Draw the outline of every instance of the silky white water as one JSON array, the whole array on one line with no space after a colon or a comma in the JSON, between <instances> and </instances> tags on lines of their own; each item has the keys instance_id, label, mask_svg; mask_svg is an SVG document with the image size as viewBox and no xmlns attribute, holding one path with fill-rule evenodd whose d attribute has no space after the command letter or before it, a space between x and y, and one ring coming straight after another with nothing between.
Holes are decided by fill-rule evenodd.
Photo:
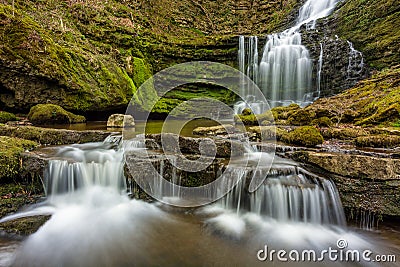
<instances>
[{"instance_id":1,"label":"silky white water","mask_svg":"<svg viewBox=\"0 0 400 267\"><path fill-rule=\"evenodd\" d=\"M22 242L14 241L4 247L0 241L0 254L7 258L0 262L4 266L56 266L222 266L230 265L241 266L281 266L278 262L259 262L255 254L266 245L274 249L326 249L330 246L335 247L338 239L345 238L352 249L369 249L378 252L382 246L375 246L366 238L346 229L341 205L334 184L299 167L293 162L249 149L245 161L251 163L241 167L241 159L234 161L232 175L251 178L257 173L251 165L261 159L260 167L267 166L274 160L272 167L263 183L252 194L247 191L245 180L240 180L236 187L217 203L198 209L176 209L158 204L152 204L139 200L133 200L127 197L123 174L117 162L124 148L144 149L143 139L123 145L118 137L111 137L104 143L96 143L61 147L49 166L47 176L48 199L44 203L1 220L1 222L25 216L50 214L51 218L35 233ZM314 266L325 266L327 262L319 262ZM350 266L353 264L334 263L339 265ZM109 180L111 175L117 182ZM177 184L180 179L174 178ZM163 172L169 171L161 167Z\"/></svg>"},{"instance_id":2,"label":"silky white water","mask_svg":"<svg viewBox=\"0 0 400 267\"><path fill-rule=\"evenodd\" d=\"M253 80L259 87L272 107L296 103L301 106L305 106L320 96L320 86L323 50L321 45L320 55L320 59L317 76L317 80L314 85L312 78L313 63L308 50L302 43L300 29L301 26L306 25L306 29L314 29L318 19L328 16L334 9L339 0L308 0L300 9L294 26L280 33L268 35L260 60L258 53L258 38L254 36L247 37L247 43L244 36L239 36L239 69ZM256 104L251 101L251 94L244 85L241 89L243 94L248 96L247 102L251 103L246 106L241 102L235 105L235 113L240 113L244 108L248 107L252 108L254 113L258 114L264 111L260 103Z\"/></svg>"}]
</instances>

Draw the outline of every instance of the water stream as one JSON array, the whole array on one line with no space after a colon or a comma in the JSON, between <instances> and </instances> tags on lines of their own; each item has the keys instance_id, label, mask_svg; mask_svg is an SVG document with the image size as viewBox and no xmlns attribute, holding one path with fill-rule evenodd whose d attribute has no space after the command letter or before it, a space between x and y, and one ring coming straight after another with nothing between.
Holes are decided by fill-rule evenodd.
<instances>
[{"instance_id":1,"label":"water stream","mask_svg":"<svg viewBox=\"0 0 400 267\"><path fill-rule=\"evenodd\" d=\"M276 158L262 185L253 193L246 192L246 180L240 180L237 186L223 198L211 205L195 209L181 209L128 198L121 157L128 150L144 150L143 138L123 142L120 136L111 136L102 143L94 143L59 147L47 167L45 182L48 198L37 206L0 220L0 222L27 216L51 213L51 218L36 232L23 241L0 239L0 266L207 266L225 266L229 264L237 266L280 266L279 262L262 262L257 259L257 252L266 245L272 249L314 249L320 251L329 247L336 248L338 239L345 239L351 249L369 249L377 253L396 253L381 239L354 232L346 227L343 211L335 186L331 181L311 173L291 161ZM234 163L240 175L257 175L254 169L242 165L239 157ZM264 158L269 156L263 152L249 151L247 157ZM324 266L330 262L315 262L314 266ZM338 265L349 266L354 265L338 261ZM306 261L295 264L309 266ZM179 178L173 181L179 184Z\"/></svg>"},{"instance_id":2,"label":"water stream","mask_svg":"<svg viewBox=\"0 0 400 267\"><path fill-rule=\"evenodd\" d=\"M247 43L244 36L239 36L239 69L253 80L259 87L272 107L296 103L301 106L305 106L320 96L320 81L322 64L323 50L321 45L319 64L316 85L313 89L312 75L313 63L308 50L302 43L301 37L300 28L305 25L307 29L314 29L318 19L328 16L334 9L339 0L307 0L300 9L294 26L280 33L268 35L260 62L258 52L258 37L254 36L247 37ZM262 113L264 105L251 99L251 92L248 92L246 86L242 86L242 95L247 95L247 101L255 113L257 114ZM238 114L247 106L240 102L235 106L235 110Z\"/></svg>"}]
</instances>

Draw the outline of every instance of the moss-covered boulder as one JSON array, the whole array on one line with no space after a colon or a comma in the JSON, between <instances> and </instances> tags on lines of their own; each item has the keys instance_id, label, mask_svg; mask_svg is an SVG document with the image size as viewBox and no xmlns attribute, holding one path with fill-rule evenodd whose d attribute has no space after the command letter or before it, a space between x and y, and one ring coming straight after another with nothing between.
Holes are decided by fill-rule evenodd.
<instances>
[{"instance_id":1,"label":"moss-covered boulder","mask_svg":"<svg viewBox=\"0 0 400 267\"><path fill-rule=\"evenodd\" d=\"M271 109L271 111L273 115L275 120L287 120L289 117L290 116L297 111L300 110L300 106L296 104L291 104L288 106L281 106Z\"/></svg>"},{"instance_id":2,"label":"moss-covered boulder","mask_svg":"<svg viewBox=\"0 0 400 267\"><path fill-rule=\"evenodd\" d=\"M309 147L314 147L323 143L324 139L319 130L313 126L301 126L289 132L285 135L282 137L282 141L292 144Z\"/></svg>"},{"instance_id":3,"label":"moss-covered boulder","mask_svg":"<svg viewBox=\"0 0 400 267\"><path fill-rule=\"evenodd\" d=\"M324 138L331 139L348 140L352 140L358 137L367 135L370 133L366 129L358 127L357 128L351 127L347 127L349 128L326 128L321 130L321 132Z\"/></svg>"},{"instance_id":4,"label":"moss-covered boulder","mask_svg":"<svg viewBox=\"0 0 400 267\"><path fill-rule=\"evenodd\" d=\"M254 126L259 125L265 125L270 124L274 122L274 118L273 114L270 110L260 114L255 114L251 113L247 115L241 114L235 115L234 120L237 123L242 123L245 125L250 125Z\"/></svg>"},{"instance_id":5,"label":"moss-covered boulder","mask_svg":"<svg viewBox=\"0 0 400 267\"><path fill-rule=\"evenodd\" d=\"M9 121L13 121L17 120L16 116L12 113L6 112L4 111L0 111L0 123L5 123Z\"/></svg>"},{"instance_id":6,"label":"moss-covered boulder","mask_svg":"<svg viewBox=\"0 0 400 267\"><path fill-rule=\"evenodd\" d=\"M263 141L270 140L275 140L279 141L283 140L288 133L286 130L279 127L273 126L250 126L252 127L248 127L247 131L256 135L257 140Z\"/></svg>"},{"instance_id":7,"label":"moss-covered boulder","mask_svg":"<svg viewBox=\"0 0 400 267\"><path fill-rule=\"evenodd\" d=\"M319 127L329 127L333 124L330 118L326 117L322 117L315 119L310 123L313 125L315 125Z\"/></svg>"},{"instance_id":8,"label":"moss-covered boulder","mask_svg":"<svg viewBox=\"0 0 400 267\"><path fill-rule=\"evenodd\" d=\"M38 143L28 140L3 136L0 136L0 180L5 179L10 179L16 177L19 172L21 166L20 162L21 158L21 153L28 149L32 149L38 146Z\"/></svg>"},{"instance_id":9,"label":"moss-covered boulder","mask_svg":"<svg viewBox=\"0 0 400 267\"><path fill-rule=\"evenodd\" d=\"M306 125L310 125L313 120L316 116L315 112L308 110L304 109L300 109L290 115L287 121L288 121L288 124L292 125L301 126Z\"/></svg>"},{"instance_id":10,"label":"moss-covered boulder","mask_svg":"<svg viewBox=\"0 0 400 267\"><path fill-rule=\"evenodd\" d=\"M63 108L57 105L51 104L38 104L30 109L30 111L28 115L28 119L34 124L38 125L55 124L65 124L78 123L82 123L86 121L85 117L80 115L76 115L63 109Z\"/></svg>"}]
</instances>

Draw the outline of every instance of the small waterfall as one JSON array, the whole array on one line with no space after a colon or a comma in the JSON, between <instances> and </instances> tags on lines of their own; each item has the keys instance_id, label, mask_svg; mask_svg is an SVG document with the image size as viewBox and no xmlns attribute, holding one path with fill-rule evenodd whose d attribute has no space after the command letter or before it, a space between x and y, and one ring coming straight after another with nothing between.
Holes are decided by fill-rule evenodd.
<instances>
[{"instance_id":1,"label":"small waterfall","mask_svg":"<svg viewBox=\"0 0 400 267\"><path fill-rule=\"evenodd\" d=\"M264 216L283 222L299 222L317 224L330 224L342 226L346 226L344 212L335 185L329 180L322 178L310 173L303 169L296 166L275 166L270 170L263 184L253 193L249 194L245 189L246 182L241 180L236 187L220 200L220 204L226 209L232 210L237 212L245 211ZM251 175L258 175L254 173Z\"/></svg>"},{"instance_id":2,"label":"small waterfall","mask_svg":"<svg viewBox=\"0 0 400 267\"><path fill-rule=\"evenodd\" d=\"M317 96L319 99L321 92L321 77L322 73L323 57L323 46L321 42L320 44L320 53L318 63L317 81Z\"/></svg>"},{"instance_id":3,"label":"small waterfall","mask_svg":"<svg viewBox=\"0 0 400 267\"><path fill-rule=\"evenodd\" d=\"M336 5L340 0L307 0L305 4L300 8L299 15L297 19L296 28L300 27L302 25L306 24L308 29L315 29L316 21L321 18L325 17L331 14Z\"/></svg>"},{"instance_id":4,"label":"small waterfall","mask_svg":"<svg viewBox=\"0 0 400 267\"><path fill-rule=\"evenodd\" d=\"M145 148L144 140L138 138L130 140L123 140L121 135L111 135L104 140L104 142L71 145L60 148L55 157L60 159L54 159L50 160L44 174L44 183L47 195L51 197L58 194L72 193L78 190L85 189L95 186L101 186L111 188L120 192L126 191L126 183L123 169L124 165L124 152L130 150Z\"/></svg>"},{"instance_id":5,"label":"small waterfall","mask_svg":"<svg viewBox=\"0 0 400 267\"><path fill-rule=\"evenodd\" d=\"M311 88L312 60L310 59L308 50L301 44L301 36L299 32L292 33L284 32L280 34L269 35L264 50L260 65L260 82L258 83L265 96L269 100L272 107L286 104L294 102L301 103L305 92Z\"/></svg>"},{"instance_id":6,"label":"small waterfall","mask_svg":"<svg viewBox=\"0 0 400 267\"><path fill-rule=\"evenodd\" d=\"M268 35L259 65L258 64L258 39L254 36L248 37L247 48L244 36L239 36L239 70L246 74L259 86L269 103L271 107L286 105L294 103L304 106L315 100L320 94L320 87L322 63L321 56L319 62L319 67L317 75L316 88L313 88L312 73L312 60L306 47L302 44L300 30L301 26L306 25L306 29L315 29L317 19L328 16L333 10L339 0L309 0L300 8L296 23L296 25L280 33ZM235 105L235 113L240 113L244 105L241 101ZM242 94L247 95L246 88L242 88ZM258 110L253 110L254 113L260 113L264 111L259 112ZM247 102L252 104L252 99L248 99ZM245 65L246 59L247 55L247 70ZM323 53L321 44L321 54Z\"/></svg>"},{"instance_id":7,"label":"small waterfall","mask_svg":"<svg viewBox=\"0 0 400 267\"><path fill-rule=\"evenodd\" d=\"M354 77L358 77L359 74L361 74L364 68L364 61L362 53L354 48L352 42L348 41L350 51L349 52L349 61L347 71L347 79L354 79Z\"/></svg>"}]
</instances>

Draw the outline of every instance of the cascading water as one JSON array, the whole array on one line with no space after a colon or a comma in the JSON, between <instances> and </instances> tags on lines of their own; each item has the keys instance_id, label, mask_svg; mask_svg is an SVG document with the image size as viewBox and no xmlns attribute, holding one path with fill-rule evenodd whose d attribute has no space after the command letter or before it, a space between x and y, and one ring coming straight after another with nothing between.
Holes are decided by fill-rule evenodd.
<instances>
[{"instance_id":1,"label":"cascading water","mask_svg":"<svg viewBox=\"0 0 400 267\"><path fill-rule=\"evenodd\" d=\"M122 141L121 137L112 136L103 143L94 143L62 147L48 167L47 174L48 200L32 210L5 217L0 222L31 215L52 214L51 218L36 232L15 248L11 261L14 266L193 266L256 266L261 263L257 260L255 252L266 245L276 248L289 248L324 249L334 246L339 238L345 238L352 248L377 250L361 237L342 228L344 221L341 205L334 185L329 181L309 173L290 161L284 159L274 158L274 163L265 180L253 194L247 191L247 181L264 173L251 165L240 166L241 159L234 160L231 174L225 177L227 183L238 182L236 187L216 204L207 206L196 211L188 210L184 212L170 213L163 211L155 204L150 204L143 201L130 199L120 191L125 190L125 180L117 161L121 158L123 151L144 149L144 139ZM170 176L174 183L180 183L178 174L172 169L160 164L160 173ZM268 159L268 154L255 151L249 147L247 157ZM208 234L207 230L221 234L228 239L220 239L220 235ZM241 240L240 243L230 243L229 239ZM269 166L267 160L260 167ZM179 192L172 192L172 196L179 196ZM327 262L321 262L318 266L325 266ZM0 241L0 254L2 249Z\"/></svg>"},{"instance_id":2,"label":"cascading water","mask_svg":"<svg viewBox=\"0 0 400 267\"><path fill-rule=\"evenodd\" d=\"M267 176L265 181L256 191L251 194L246 193L245 188L246 183L242 182L223 199L221 201L224 208L239 211L243 210L271 218L283 222L301 222L306 223L345 226L345 217L337 191L333 183L326 179L314 175L297 166L290 167L272 168Z\"/></svg>"},{"instance_id":3,"label":"cascading water","mask_svg":"<svg viewBox=\"0 0 400 267\"><path fill-rule=\"evenodd\" d=\"M62 147L54 157L63 159L49 159L48 167L45 171L44 178L44 182L46 193L50 198L56 195L66 193L72 193L78 190L86 189L95 186L102 186L112 188L120 192L127 189L123 170L124 160L123 162L124 153L128 150L137 149L141 149L145 147L143 139L122 140L122 136L110 136L102 143L75 144L75 145Z\"/></svg>"},{"instance_id":4,"label":"cascading water","mask_svg":"<svg viewBox=\"0 0 400 267\"><path fill-rule=\"evenodd\" d=\"M347 79L354 79L360 74L361 74L364 68L364 61L362 53L354 48L352 43L349 41L347 41L349 45L350 52L349 53L349 59L347 71Z\"/></svg>"},{"instance_id":5,"label":"cascading water","mask_svg":"<svg viewBox=\"0 0 400 267\"><path fill-rule=\"evenodd\" d=\"M300 30L301 26L306 25L307 30L315 28L317 19L328 16L333 10L339 0L308 0L300 9L299 14L296 21L296 25L280 33L269 35L265 44L260 63L258 64L258 39L254 36L248 37L247 48L244 36L239 36L239 69L253 80L261 89L268 101L271 107L295 103L304 106L315 100L319 96L320 88L320 78L316 81L317 85L315 89L313 88L312 75L312 60L306 47L302 45ZM251 96L247 96L248 100L249 106L244 105L242 101L235 105L235 113L240 113L244 108L248 107L252 108ZM241 90L244 95L248 95L245 86L242 86ZM258 109L253 109L253 113L260 113ZM246 70L246 55L248 59ZM316 77L320 77L321 73L319 72Z\"/></svg>"}]
</instances>

